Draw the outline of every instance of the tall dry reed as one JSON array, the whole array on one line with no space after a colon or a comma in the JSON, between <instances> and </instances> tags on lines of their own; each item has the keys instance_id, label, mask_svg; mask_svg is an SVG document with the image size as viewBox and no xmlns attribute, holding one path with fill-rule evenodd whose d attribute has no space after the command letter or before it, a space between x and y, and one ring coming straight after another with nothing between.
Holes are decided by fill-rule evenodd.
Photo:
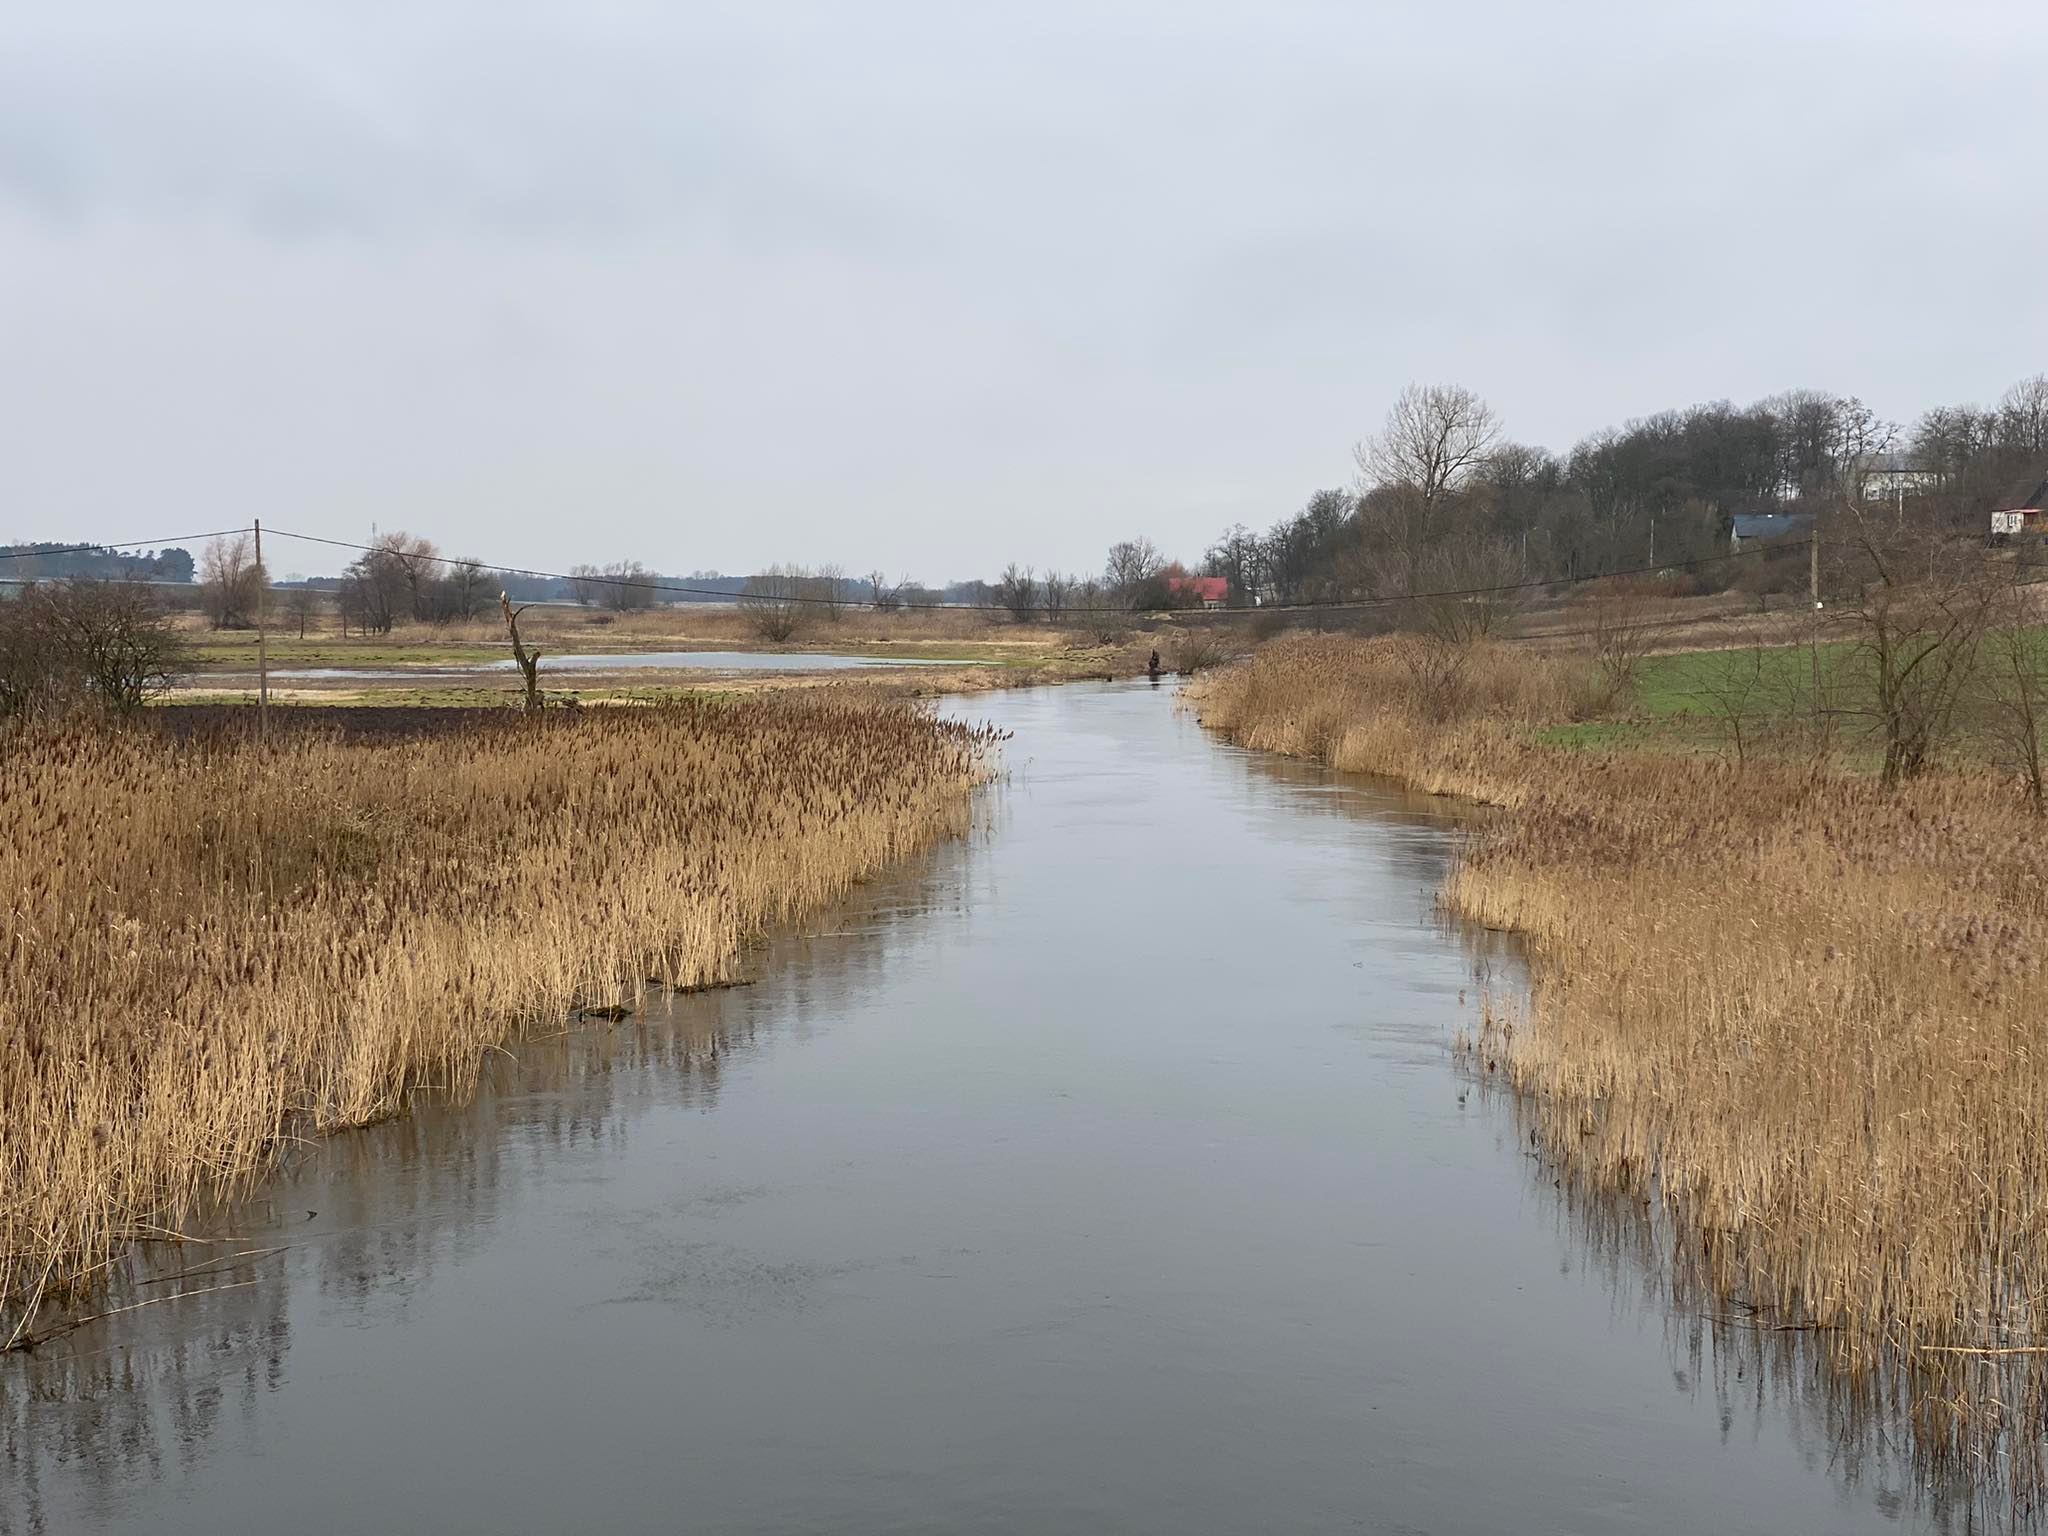
<instances>
[{"instance_id":1,"label":"tall dry reed","mask_svg":"<svg viewBox=\"0 0 2048 1536\"><path fill-rule=\"evenodd\" d=\"M1474 663L1490 680L1447 718L1427 719L1404 644L1306 639L1274 646L1198 690L1202 719L1238 741L1487 800L1505 808L1471 843L1443 893L1450 910L1526 936L1535 980L1529 998L1494 1001L1474 1049L1480 1070L1502 1073L1522 1095L1546 1149L1578 1178L1661 1205L1672 1218L1678 1269L1717 1315L1808 1333L1846 1383L1903 1380L1923 1451L2037 1490L2048 1415L2048 1023L2048 847L2013 784L1977 771L1934 774L1887 793L1871 777L1774 760L1744 764L1650 751L1585 753L1533 744L1526 724L1557 717L1576 689L1571 660L1501 652Z\"/></svg>"},{"instance_id":2,"label":"tall dry reed","mask_svg":"<svg viewBox=\"0 0 2048 1536\"><path fill-rule=\"evenodd\" d=\"M488 1047L583 1008L630 1003L651 978L682 988L729 979L743 945L768 925L829 902L865 876L962 828L990 738L898 705L812 695L520 718L477 713L455 728L375 737L293 728L267 749L236 728L175 739L163 728L26 727L0 738L0 893L0 1344L33 1339L37 1314L78 1296L132 1238L157 1231L263 1171L289 1137L378 1119L423 1084L465 1094Z\"/></svg>"}]
</instances>

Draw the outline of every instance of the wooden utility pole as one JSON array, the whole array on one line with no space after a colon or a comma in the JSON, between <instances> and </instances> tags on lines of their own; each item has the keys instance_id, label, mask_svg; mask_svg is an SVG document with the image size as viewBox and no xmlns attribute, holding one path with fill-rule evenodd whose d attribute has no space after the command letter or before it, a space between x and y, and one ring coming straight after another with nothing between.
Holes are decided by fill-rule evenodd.
<instances>
[{"instance_id":1,"label":"wooden utility pole","mask_svg":"<svg viewBox=\"0 0 2048 1536\"><path fill-rule=\"evenodd\" d=\"M269 736L267 661L267 575L263 562L261 524L259 518L254 520L255 573L258 589L256 600L258 627L259 691L259 730L261 738L267 743Z\"/></svg>"},{"instance_id":2,"label":"wooden utility pole","mask_svg":"<svg viewBox=\"0 0 2048 1536\"><path fill-rule=\"evenodd\" d=\"M1817 513L1812 522L1809 541L1809 632L1816 754L1819 750L1821 711L1821 671L1818 656L1818 639L1821 609L1820 584L1820 519Z\"/></svg>"}]
</instances>

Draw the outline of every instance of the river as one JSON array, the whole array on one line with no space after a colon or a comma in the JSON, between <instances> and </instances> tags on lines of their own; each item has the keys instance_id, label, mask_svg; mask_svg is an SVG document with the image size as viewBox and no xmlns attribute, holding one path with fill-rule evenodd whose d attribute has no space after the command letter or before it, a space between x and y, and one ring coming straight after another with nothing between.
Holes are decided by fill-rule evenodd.
<instances>
[{"instance_id":1,"label":"river","mask_svg":"<svg viewBox=\"0 0 2048 1536\"><path fill-rule=\"evenodd\" d=\"M670 1001L496 1058L481 1099L319 1143L232 1220L243 1249L283 1249L185 1285L254 1282L132 1312L0 1370L0 1532L894 1532L1853 1532L1918 1528L1931 1517L1897 1468L1858 1451L1809 1379L1757 1351L1695 1349L1698 1326L1662 1300L1655 1261L1571 1202L1527 1151L1510 1105L1459 1070L1448 1047L1485 986L1514 987L1517 961L1496 939L1441 924L1430 899L1461 834L1455 807L1216 744L1160 689L1139 682L984 695L956 706L1015 732L980 834L871 885L839 909L760 948L757 985Z\"/></svg>"}]
</instances>

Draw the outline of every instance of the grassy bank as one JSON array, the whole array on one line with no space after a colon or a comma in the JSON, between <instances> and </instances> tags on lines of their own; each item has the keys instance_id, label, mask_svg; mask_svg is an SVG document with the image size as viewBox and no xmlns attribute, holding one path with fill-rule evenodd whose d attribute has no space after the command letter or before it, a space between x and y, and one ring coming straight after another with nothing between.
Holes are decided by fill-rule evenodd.
<instances>
[{"instance_id":1,"label":"grassy bank","mask_svg":"<svg viewBox=\"0 0 2048 1536\"><path fill-rule=\"evenodd\" d=\"M1535 977L1530 1000L1493 999L1472 1048L1479 1071L1504 1075L1522 1095L1541 1143L1570 1175L1669 1217L1676 1274L1709 1315L1810 1337L1843 1380L1880 1392L1902 1384L1923 1449L2039 1486L2041 1437L2048 1424L2048 1216L2048 1060L2038 1041L2048 1010L2048 844L2010 780L1957 766L1884 791L1869 774L1780 757L1731 758L1618 743L1593 753L1545 742L1542 734L1585 712L1600 688L1587 663L1506 651L1473 655L1458 688L1446 695L1414 643L1301 638L1278 643L1197 689L1201 717L1235 741L1492 802L1503 810L1472 843L1442 893L1449 910L1526 935Z\"/></svg>"},{"instance_id":2,"label":"grassy bank","mask_svg":"<svg viewBox=\"0 0 2048 1536\"><path fill-rule=\"evenodd\" d=\"M822 693L522 717L508 712L278 711L273 745L253 741L243 711L166 710L141 726L13 727L0 741L0 793L12 831L0 849L0 952L0 1345L21 1343L86 1291L131 1239L156 1233L261 1173L290 1138L388 1116L419 1086L467 1093L484 1050L534 1027L556 1027L577 1010L633 1002L651 978L680 989L724 980L762 927L828 903L861 878L962 828L990 740L901 706Z\"/></svg>"}]
</instances>

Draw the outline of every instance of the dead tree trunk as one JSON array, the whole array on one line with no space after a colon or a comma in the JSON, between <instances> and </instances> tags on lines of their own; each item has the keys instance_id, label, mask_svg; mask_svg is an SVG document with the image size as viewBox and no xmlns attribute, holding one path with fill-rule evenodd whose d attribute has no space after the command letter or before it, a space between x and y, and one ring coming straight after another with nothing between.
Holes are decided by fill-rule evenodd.
<instances>
[{"instance_id":1,"label":"dead tree trunk","mask_svg":"<svg viewBox=\"0 0 2048 1536\"><path fill-rule=\"evenodd\" d=\"M514 610L507 593L501 592L501 604L515 658L523 679L525 692L525 709L530 713L540 712L544 703L538 684L538 666L542 653L537 650L529 652L522 643L517 627L517 616L523 609Z\"/></svg>"}]
</instances>

